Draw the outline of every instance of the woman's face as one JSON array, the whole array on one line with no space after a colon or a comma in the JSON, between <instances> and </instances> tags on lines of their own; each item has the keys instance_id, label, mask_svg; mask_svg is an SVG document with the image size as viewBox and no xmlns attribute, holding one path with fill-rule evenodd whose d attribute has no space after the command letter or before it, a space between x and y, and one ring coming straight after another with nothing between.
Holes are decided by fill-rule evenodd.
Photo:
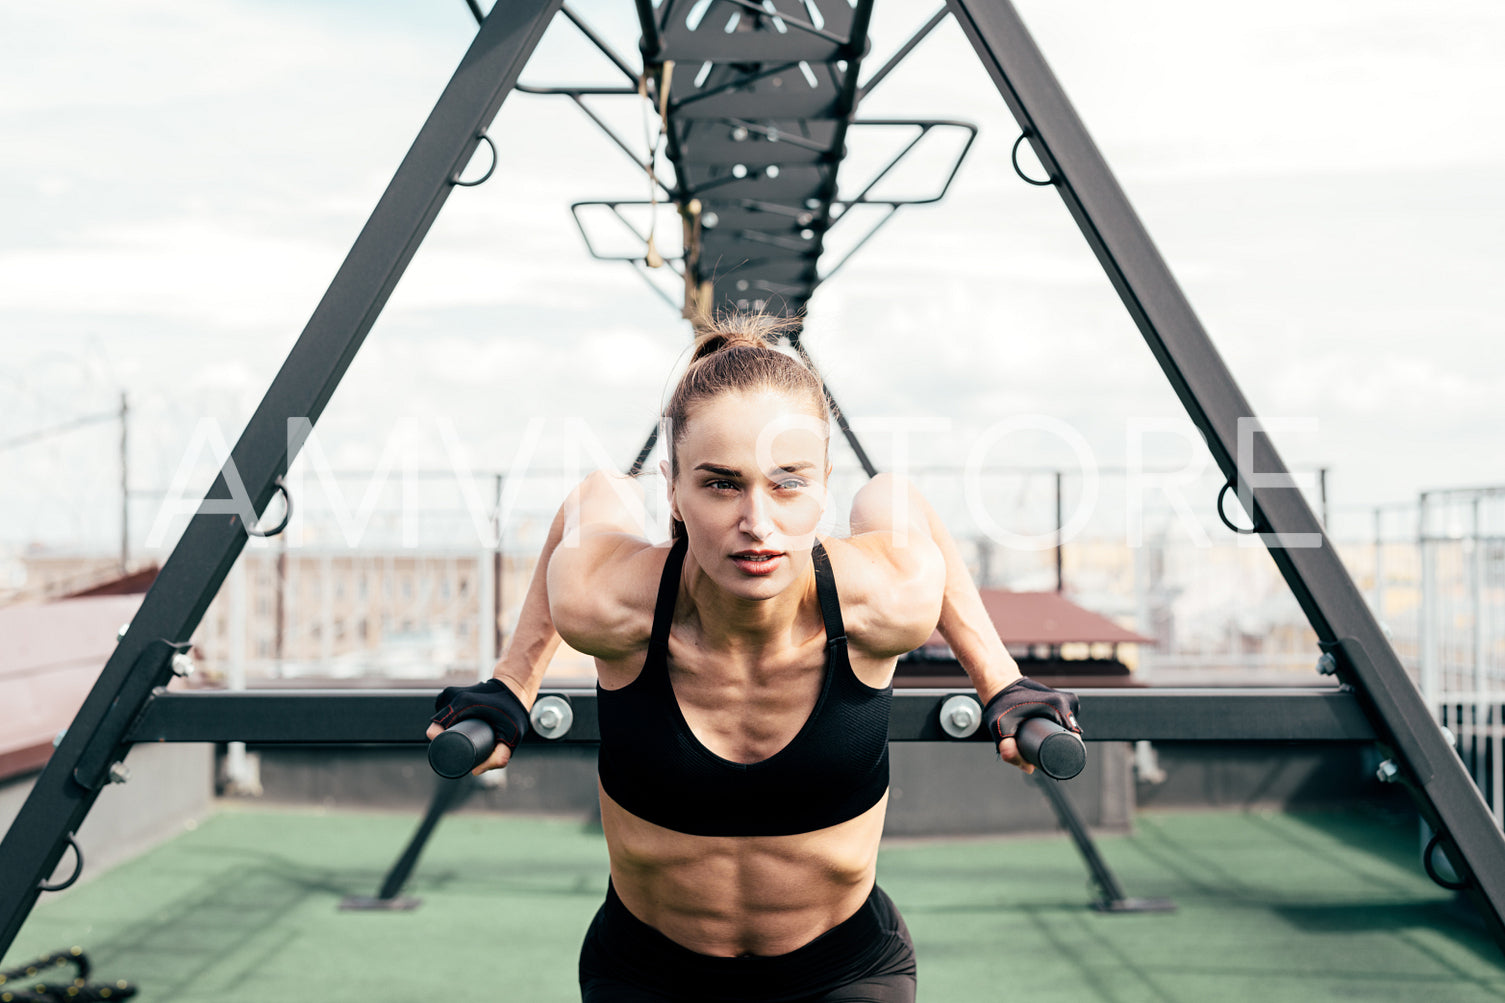
<instances>
[{"instance_id":1,"label":"woman's face","mask_svg":"<svg viewBox=\"0 0 1505 1003\"><path fill-rule=\"evenodd\" d=\"M754 600L774 597L803 576L826 500L828 430L824 420L811 414L807 404L777 390L725 394L693 410L676 448L678 476L669 480L669 499L672 515L683 522L697 563L716 583L736 595Z\"/></svg>"}]
</instances>

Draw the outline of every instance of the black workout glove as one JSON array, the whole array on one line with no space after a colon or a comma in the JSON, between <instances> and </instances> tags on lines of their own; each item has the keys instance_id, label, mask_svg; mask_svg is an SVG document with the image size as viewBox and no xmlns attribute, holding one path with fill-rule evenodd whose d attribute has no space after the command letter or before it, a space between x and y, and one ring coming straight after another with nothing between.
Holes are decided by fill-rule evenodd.
<instances>
[{"instance_id":1,"label":"black workout glove","mask_svg":"<svg viewBox=\"0 0 1505 1003\"><path fill-rule=\"evenodd\" d=\"M1046 717L1079 734L1081 730L1075 717L1079 701L1074 693L1056 690L1025 677L1021 677L1006 687L989 701L983 712L983 719L990 731L995 744L1005 738L1013 737L1022 721L1032 717Z\"/></svg>"},{"instance_id":2,"label":"black workout glove","mask_svg":"<svg viewBox=\"0 0 1505 1003\"><path fill-rule=\"evenodd\" d=\"M446 728L463 719L478 718L490 725L499 742L514 750L526 732L529 724L529 714L513 691L498 679L493 678L484 682L464 687L451 686L443 689L434 703L439 712L432 718L432 722Z\"/></svg>"}]
</instances>

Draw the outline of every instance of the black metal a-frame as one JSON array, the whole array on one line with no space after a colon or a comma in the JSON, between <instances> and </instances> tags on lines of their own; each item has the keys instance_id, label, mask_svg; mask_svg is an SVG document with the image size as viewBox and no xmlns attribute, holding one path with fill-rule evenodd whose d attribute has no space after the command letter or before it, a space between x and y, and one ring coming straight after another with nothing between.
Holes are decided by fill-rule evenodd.
<instances>
[{"instance_id":1,"label":"black metal a-frame","mask_svg":"<svg viewBox=\"0 0 1505 1003\"><path fill-rule=\"evenodd\" d=\"M288 419L316 421L363 340L562 0L503 0L484 20L471 46L53 756L0 846L0 955L8 948L101 789L134 742L149 740L414 741L412 720L421 719L423 698L407 694L169 695L159 691L172 674L172 661L198 624L302 444L288 435ZM1320 640L1322 665L1342 682L1342 691L1304 694L1083 694L1083 716L1092 737L1316 738L1377 741L1392 758L1394 776L1410 791L1496 941L1505 947L1505 839L1389 644L1268 438L1247 431L1252 411L1008 0L946 0L955 15L1111 280L1274 558ZM714 0L705 16L722 18L720 43L740 34L758 46L794 32L813 52L764 67L742 59L743 49L703 53L712 73L693 85L744 96L761 81L792 78L820 61L850 74L827 78L837 101L808 111L812 122L835 118L849 124L862 88L855 79L872 1ZM684 15L688 2L638 0L646 75L661 87L674 38L700 44ZM945 694L923 693L896 703L896 739L941 740L933 708ZM777 285L812 277L819 233L764 244L799 255L799 271L786 259L766 277ZM790 108L755 103L723 111L764 140ZM706 296L697 262L687 261L687 292ZM750 269L710 296L735 300L736 282L757 280ZM834 198L834 162L827 162L818 197ZM580 706L581 740L589 740L594 707ZM753 207L740 222L756 227L766 209ZM668 85L670 101L693 96ZM838 141L825 149L840 160Z\"/></svg>"}]
</instances>

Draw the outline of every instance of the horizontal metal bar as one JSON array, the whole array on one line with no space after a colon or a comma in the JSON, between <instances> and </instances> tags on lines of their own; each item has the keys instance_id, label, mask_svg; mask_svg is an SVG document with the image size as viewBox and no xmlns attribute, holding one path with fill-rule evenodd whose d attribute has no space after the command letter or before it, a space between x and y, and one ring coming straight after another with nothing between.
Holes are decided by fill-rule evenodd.
<instances>
[{"instance_id":1,"label":"horizontal metal bar","mask_svg":"<svg viewBox=\"0 0 1505 1003\"><path fill-rule=\"evenodd\" d=\"M434 692L422 690L263 690L165 693L154 696L128 736L134 742L243 742L277 744L420 744L434 707ZM1246 689L1085 689L1077 691L1085 739L1104 741L1373 741L1374 734L1353 695L1339 690L1250 688ZM940 729L939 708L947 697L968 691L956 689L904 689L895 692L890 731L891 741L953 741ZM564 743L598 742L596 692L590 689L547 690L570 698L576 720ZM545 742L530 734L529 742Z\"/></svg>"}]
</instances>

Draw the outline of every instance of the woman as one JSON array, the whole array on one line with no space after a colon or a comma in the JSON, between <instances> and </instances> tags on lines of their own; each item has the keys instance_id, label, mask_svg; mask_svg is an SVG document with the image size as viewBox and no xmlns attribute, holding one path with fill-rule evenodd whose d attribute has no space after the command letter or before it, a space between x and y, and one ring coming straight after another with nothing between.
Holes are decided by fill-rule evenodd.
<instances>
[{"instance_id":1,"label":"woman","mask_svg":"<svg viewBox=\"0 0 1505 1003\"><path fill-rule=\"evenodd\" d=\"M579 964L585 1003L633 1001L913 1001L915 956L904 922L874 879L888 796L888 715L896 658L924 643L937 624L982 697L1002 758L1028 771L1011 738L1015 719L1044 711L1074 727L1074 698L1023 679L999 640L954 543L923 498L899 478L875 477L855 496L849 538L817 536L830 468L827 399L814 372L767 341L779 328L762 318L731 317L704 331L665 411L671 542L655 546L645 538L643 500L633 481L598 472L577 487L554 520L510 647L488 683L445 690L429 737L460 718L478 716L492 723L501 744L479 771L504 766L522 734L545 667L561 638L596 659L599 675L600 799L611 868L607 899L588 932Z\"/></svg>"}]
</instances>

